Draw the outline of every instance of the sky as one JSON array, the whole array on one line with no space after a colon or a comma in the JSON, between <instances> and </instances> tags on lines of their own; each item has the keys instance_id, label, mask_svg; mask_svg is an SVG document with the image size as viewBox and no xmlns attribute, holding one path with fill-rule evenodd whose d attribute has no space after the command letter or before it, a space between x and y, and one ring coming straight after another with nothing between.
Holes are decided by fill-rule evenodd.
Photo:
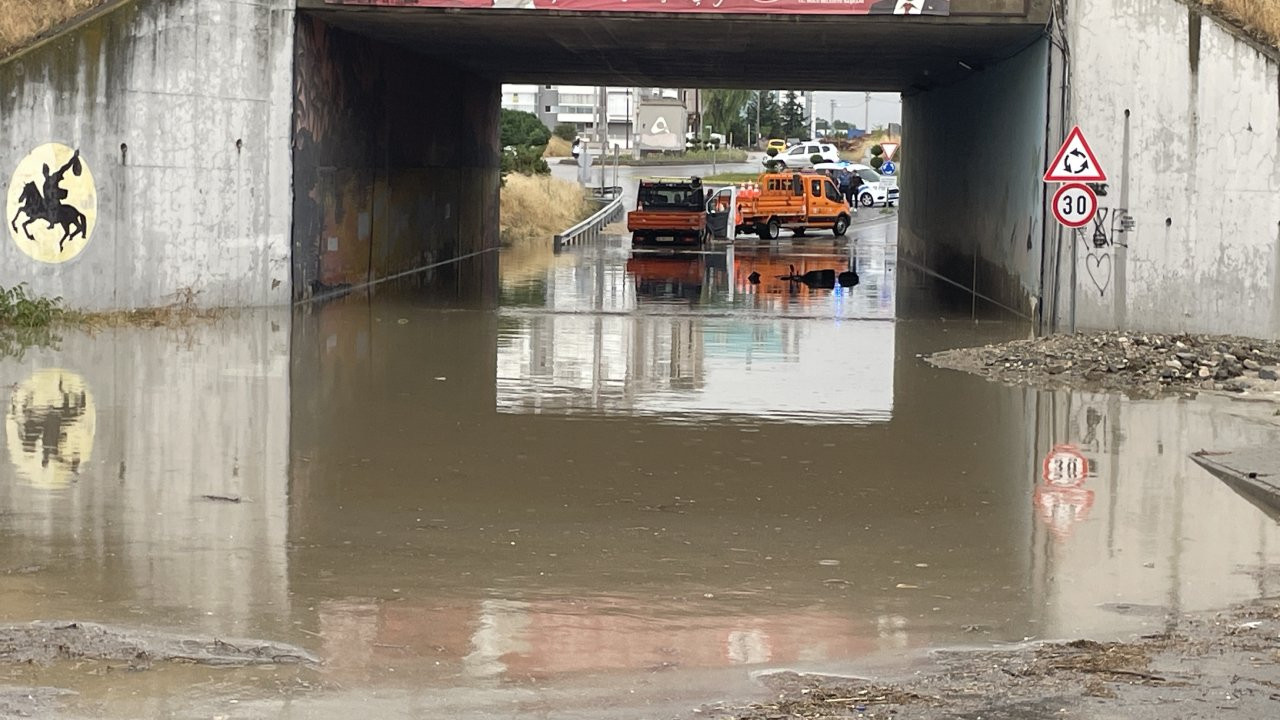
<instances>
[{"instance_id":1,"label":"sky","mask_svg":"<svg viewBox=\"0 0 1280 720\"><path fill-rule=\"evenodd\" d=\"M854 123L860 129L863 125L866 112L865 92L831 92L815 91L815 112L817 119L829 119L831 114L831 102L834 98L836 103L835 112L836 119ZM873 92L871 97L869 122L872 128L892 122L901 124L901 107L899 94L888 92Z\"/></svg>"}]
</instances>

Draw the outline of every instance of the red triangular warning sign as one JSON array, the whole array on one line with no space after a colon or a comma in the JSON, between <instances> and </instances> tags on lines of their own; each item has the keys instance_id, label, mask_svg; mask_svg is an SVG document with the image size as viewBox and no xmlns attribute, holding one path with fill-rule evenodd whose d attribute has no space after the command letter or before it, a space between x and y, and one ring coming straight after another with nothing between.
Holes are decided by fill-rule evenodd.
<instances>
[{"instance_id":1,"label":"red triangular warning sign","mask_svg":"<svg viewBox=\"0 0 1280 720\"><path fill-rule=\"evenodd\" d=\"M899 146L898 143L881 143L885 159L886 160L892 160L895 153Z\"/></svg>"},{"instance_id":2,"label":"red triangular warning sign","mask_svg":"<svg viewBox=\"0 0 1280 720\"><path fill-rule=\"evenodd\" d=\"M1045 173L1043 180L1047 182L1105 182L1107 177L1081 130L1078 126L1072 128L1064 143Z\"/></svg>"}]
</instances>

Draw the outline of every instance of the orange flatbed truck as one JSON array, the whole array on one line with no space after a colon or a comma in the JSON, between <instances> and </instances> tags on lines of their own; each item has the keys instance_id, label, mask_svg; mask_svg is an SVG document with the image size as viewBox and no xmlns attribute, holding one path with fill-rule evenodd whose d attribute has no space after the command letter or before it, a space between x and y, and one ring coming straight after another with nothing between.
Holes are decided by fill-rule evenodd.
<instances>
[{"instance_id":1,"label":"orange flatbed truck","mask_svg":"<svg viewBox=\"0 0 1280 720\"><path fill-rule=\"evenodd\" d=\"M627 228L632 234L633 246L649 245L666 246L670 245L699 246L709 239L704 189L700 177L666 178L640 180L636 208L627 214Z\"/></svg>"},{"instance_id":2,"label":"orange flatbed truck","mask_svg":"<svg viewBox=\"0 0 1280 720\"><path fill-rule=\"evenodd\" d=\"M782 227L789 229L797 236L801 236L811 229L829 229L837 237L843 236L849 227L852 212L830 177L816 173L763 173L755 185L737 193L737 207L736 228L738 233L754 233L763 239L776 239Z\"/></svg>"}]
</instances>

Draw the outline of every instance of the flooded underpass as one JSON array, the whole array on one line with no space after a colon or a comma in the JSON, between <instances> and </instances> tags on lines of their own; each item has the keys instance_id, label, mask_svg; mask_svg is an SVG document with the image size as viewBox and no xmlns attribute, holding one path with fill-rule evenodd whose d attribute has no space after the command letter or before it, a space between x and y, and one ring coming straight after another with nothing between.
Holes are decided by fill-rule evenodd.
<instances>
[{"instance_id":1,"label":"flooded underpass","mask_svg":"<svg viewBox=\"0 0 1280 720\"><path fill-rule=\"evenodd\" d=\"M71 690L42 701L67 717L684 717L702 703L760 695L759 673L779 668L853 674L915 662L931 647L986 647L1033 638L1116 637L1162 626L1166 613L1202 610L1277 593L1280 531L1261 511L1195 466L1187 455L1201 448L1273 442L1272 407L1215 399L1140 401L1105 395L1010 388L926 365L920 354L1029 335L1026 324L942 310L897 317L901 294L926 292L896 261L894 218L888 214L857 226L849 243L816 236L688 254L634 252L620 239L563 251L505 250L497 309L444 307L404 289L353 295L288 311L246 312L175 327L63 331L57 344L4 357L6 459L0 470L0 621L97 622L125 633L158 631L237 645L250 637L295 646L320 660L225 667L139 657L0 664L0 685ZM822 270L857 273L857 284L801 283L779 278Z\"/></svg>"}]
</instances>

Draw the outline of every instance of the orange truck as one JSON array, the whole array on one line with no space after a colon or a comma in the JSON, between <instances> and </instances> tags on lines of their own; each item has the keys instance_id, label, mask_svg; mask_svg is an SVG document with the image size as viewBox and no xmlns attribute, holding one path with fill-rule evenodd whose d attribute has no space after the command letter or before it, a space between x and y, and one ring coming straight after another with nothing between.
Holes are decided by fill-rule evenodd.
<instances>
[{"instance_id":1,"label":"orange truck","mask_svg":"<svg viewBox=\"0 0 1280 720\"><path fill-rule=\"evenodd\" d=\"M632 233L633 245L671 245L700 246L709 239L704 189L700 177L646 179L639 182L636 208L627 214L627 229Z\"/></svg>"},{"instance_id":2,"label":"orange truck","mask_svg":"<svg viewBox=\"0 0 1280 720\"><path fill-rule=\"evenodd\" d=\"M737 192L736 229L738 233L754 233L763 239L776 239L782 227L789 229L797 236L803 236L809 229L830 229L835 236L843 236L849 227L852 214L850 208L830 177L817 173L777 173L763 173L754 187L748 186Z\"/></svg>"}]
</instances>

